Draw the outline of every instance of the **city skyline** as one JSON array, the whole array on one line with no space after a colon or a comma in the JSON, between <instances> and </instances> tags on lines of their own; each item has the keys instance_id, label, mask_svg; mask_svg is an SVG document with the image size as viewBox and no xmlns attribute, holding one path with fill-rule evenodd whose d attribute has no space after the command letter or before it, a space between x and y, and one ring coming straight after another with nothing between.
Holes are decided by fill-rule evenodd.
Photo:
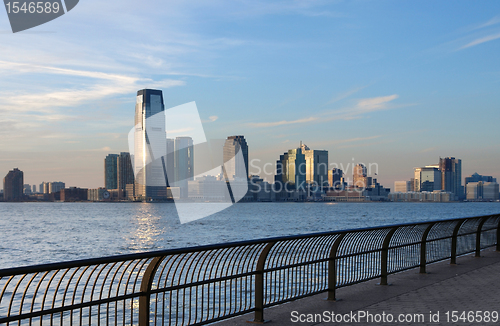
<instances>
[{"instance_id":1,"label":"city skyline","mask_svg":"<svg viewBox=\"0 0 500 326\"><path fill-rule=\"evenodd\" d=\"M276 162L276 155L295 147L302 140L312 148L328 150L330 162L347 164L353 162L378 163L380 171L379 183L387 185L410 178L412 168L438 163L435 158L452 156L462 158L462 176L476 172L500 177L496 163L500 158L498 139L500 63L496 60L500 41L500 3L486 0L471 8L469 2L439 3L427 1L417 3L383 2L239 2L195 3L204 10L195 10L183 2L155 3L138 9L129 1L98 3L102 7L114 10L114 17L94 12L98 2L90 0L75 8L71 14L26 32L1 35L4 50L0 55L0 69L3 75L0 96L0 171L6 172L15 167L25 171L26 183L37 185L46 180L63 180L67 185L95 188L101 185L103 172L102 156L127 151L126 134L133 124L135 97L130 95L143 88L163 89L166 108L193 101L197 102L207 139L224 139L228 135L245 135L250 147L249 160L259 159L264 163ZM7 15L3 15L2 30L9 30ZM471 125L471 116L480 120L480 129ZM127 22L136 21L133 29Z\"/></svg>"}]
</instances>

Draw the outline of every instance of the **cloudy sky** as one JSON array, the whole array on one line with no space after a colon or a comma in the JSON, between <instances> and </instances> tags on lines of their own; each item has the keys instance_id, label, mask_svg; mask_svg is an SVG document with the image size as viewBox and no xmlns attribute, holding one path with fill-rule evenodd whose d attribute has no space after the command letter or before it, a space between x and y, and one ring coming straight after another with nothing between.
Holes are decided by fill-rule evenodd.
<instances>
[{"instance_id":1,"label":"cloudy sky","mask_svg":"<svg viewBox=\"0 0 500 326\"><path fill-rule=\"evenodd\" d=\"M328 149L331 163L347 165L353 162L378 163L378 178L386 186L393 187L393 181L410 179L414 167L437 163L439 157L454 156L462 159L464 177L474 172L500 177L500 131L500 1L269 1L247 0L176 1L82 0L72 11L53 21L26 31L12 34L5 10L0 15L0 176L16 166L25 172L25 183L38 184L44 181L63 181L68 186L103 187L103 159L109 153L127 152L127 134L133 123L136 90L147 88L162 89L167 108L195 100L208 138L223 138L240 133L247 138L251 159L261 160L261 164L275 162L279 155L303 141L312 149Z\"/></svg>"}]
</instances>

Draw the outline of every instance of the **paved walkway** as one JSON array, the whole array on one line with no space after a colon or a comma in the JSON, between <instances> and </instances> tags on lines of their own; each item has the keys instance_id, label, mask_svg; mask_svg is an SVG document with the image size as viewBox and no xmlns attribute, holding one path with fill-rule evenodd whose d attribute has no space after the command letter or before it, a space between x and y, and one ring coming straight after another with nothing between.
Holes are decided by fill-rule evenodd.
<instances>
[{"instance_id":1,"label":"paved walkway","mask_svg":"<svg viewBox=\"0 0 500 326\"><path fill-rule=\"evenodd\" d=\"M446 261L426 266L428 274L419 274L416 269L388 276L389 286L378 285L379 280L374 280L343 288L337 290L338 302L325 301L326 293L266 309L264 313L266 320L270 320L267 325L421 325L500 325L500 252L485 249L479 258L469 255L457 258L457 265L451 265ZM218 323L217 326L248 325L247 321L253 319L253 314L249 314ZM355 320L345 319L339 322L329 322L327 318L320 319L313 314L319 314L331 316L331 312L356 316ZM497 316L496 321L490 317L490 322L486 322L487 316ZM470 312L469 320L460 318L465 316ZM367 322L368 314L374 319ZM456 313L458 321L452 321ZM413 320L406 323L405 318ZM393 318L392 324L390 321L391 314ZM301 317L303 322L298 321ZM403 321L399 321L400 316Z\"/></svg>"}]
</instances>

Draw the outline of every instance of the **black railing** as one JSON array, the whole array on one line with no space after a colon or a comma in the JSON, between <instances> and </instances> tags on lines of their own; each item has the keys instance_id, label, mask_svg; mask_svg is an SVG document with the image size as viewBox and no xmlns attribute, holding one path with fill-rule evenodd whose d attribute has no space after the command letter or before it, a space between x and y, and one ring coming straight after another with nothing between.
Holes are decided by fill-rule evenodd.
<instances>
[{"instance_id":1,"label":"black railing","mask_svg":"<svg viewBox=\"0 0 500 326\"><path fill-rule=\"evenodd\" d=\"M0 270L0 324L55 325L150 325L200 325L251 312L255 312L254 321L264 322L264 308L327 291L329 300L335 300L335 292L337 288L380 277L380 284L387 284L388 275L416 267L424 274L427 264L447 259L455 264L457 256L472 252L479 256L481 249L493 246L499 251L500 215L486 216L301 235L239 242L59 263Z\"/></svg>"}]
</instances>

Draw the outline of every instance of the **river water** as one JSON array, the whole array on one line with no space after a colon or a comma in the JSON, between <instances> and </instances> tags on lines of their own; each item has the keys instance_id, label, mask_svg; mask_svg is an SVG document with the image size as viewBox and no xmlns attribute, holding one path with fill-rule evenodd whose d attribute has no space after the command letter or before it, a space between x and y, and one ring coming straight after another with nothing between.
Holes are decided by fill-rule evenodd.
<instances>
[{"instance_id":1,"label":"river water","mask_svg":"<svg viewBox=\"0 0 500 326\"><path fill-rule=\"evenodd\" d=\"M211 216L185 224L180 224L174 203L0 203L0 269L4 268L88 258L227 242L290 235L423 221L494 214L500 213L500 203L321 203L239 203Z\"/></svg>"}]
</instances>

